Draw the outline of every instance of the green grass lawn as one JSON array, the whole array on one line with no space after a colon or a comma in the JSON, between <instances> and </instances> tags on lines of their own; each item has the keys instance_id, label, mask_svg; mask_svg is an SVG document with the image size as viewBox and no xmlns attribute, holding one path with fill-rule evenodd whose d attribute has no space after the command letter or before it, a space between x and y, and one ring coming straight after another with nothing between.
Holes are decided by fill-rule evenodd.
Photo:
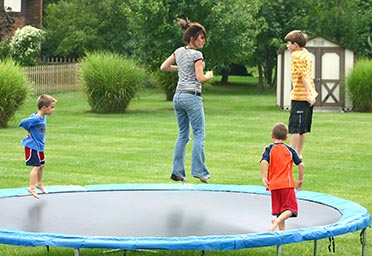
<instances>
[{"instance_id":1,"label":"green grass lawn","mask_svg":"<svg viewBox=\"0 0 372 256\"><path fill-rule=\"evenodd\" d=\"M44 179L45 185L78 185L124 183L173 183L169 178L171 170L173 148L177 133L177 126L171 102L165 101L165 95L155 89L146 89L133 101L125 114L96 114L91 112L84 94L78 91L54 94L58 101L54 115L49 117L46 147L46 163ZM257 94L255 82L248 85L211 86L207 88L203 94L206 119L206 161L212 176L209 183L218 184L244 184L261 185L259 159L264 147L271 142L270 132L274 123L280 121L287 123L289 113L276 107L276 95L269 92ZM372 194L371 190L372 172L372 113L314 113L313 132L308 135L304 149L305 176L303 190L314 191L329 194L359 203L371 212L372 208ZM20 120L36 111L35 96L30 98L5 129L0 129L0 176L0 188L28 187L30 169L24 165L23 148L19 142L27 133L17 126ZM72 249L52 248L48 254L43 247L34 248L0 245L0 255L73 255ZM361 255L361 247L359 243L359 231L336 237L336 255ZM206 252L206 255L228 256L249 255L276 255L275 247L222 252ZM298 244L283 245L283 255L313 255L313 242L305 242ZM189 183L199 184L198 180L192 178L190 174L191 143L187 148L187 157L186 164ZM199 252L185 251L156 251L158 255L199 255ZM328 239L319 241L318 255L328 255ZM102 255L108 250L83 249L81 255ZM127 253L131 255L154 255L154 252L135 251ZM371 236L367 240L367 255L372 255ZM104 255L122 255L122 252L111 252ZM297 169L293 168L297 177Z\"/></svg>"}]
</instances>

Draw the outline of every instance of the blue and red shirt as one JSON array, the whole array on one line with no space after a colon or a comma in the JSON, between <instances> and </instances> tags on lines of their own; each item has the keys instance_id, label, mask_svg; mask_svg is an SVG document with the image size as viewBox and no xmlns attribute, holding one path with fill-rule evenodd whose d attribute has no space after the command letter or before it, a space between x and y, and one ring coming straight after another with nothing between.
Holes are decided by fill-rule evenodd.
<instances>
[{"instance_id":1,"label":"blue and red shirt","mask_svg":"<svg viewBox=\"0 0 372 256\"><path fill-rule=\"evenodd\" d=\"M269 163L268 170L267 178L270 183L269 186L269 190L273 190L287 188L294 188L295 186L292 171L293 162L297 165L301 163L302 161L297 153L295 149L284 143L273 143L265 148L260 161L265 160Z\"/></svg>"}]
</instances>

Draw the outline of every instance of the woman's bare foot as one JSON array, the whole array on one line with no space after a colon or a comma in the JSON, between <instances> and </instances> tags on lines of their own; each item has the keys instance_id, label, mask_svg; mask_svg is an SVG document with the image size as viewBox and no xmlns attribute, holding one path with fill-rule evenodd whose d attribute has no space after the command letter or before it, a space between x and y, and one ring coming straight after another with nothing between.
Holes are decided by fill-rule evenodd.
<instances>
[{"instance_id":1,"label":"woman's bare foot","mask_svg":"<svg viewBox=\"0 0 372 256\"><path fill-rule=\"evenodd\" d=\"M36 187L41 190L43 194L48 194L48 192L43 185L37 185Z\"/></svg>"},{"instance_id":2,"label":"woman's bare foot","mask_svg":"<svg viewBox=\"0 0 372 256\"><path fill-rule=\"evenodd\" d=\"M28 188L28 192L34 197L37 199L41 198L40 197L36 191L36 189L34 188Z\"/></svg>"}]
</instances>

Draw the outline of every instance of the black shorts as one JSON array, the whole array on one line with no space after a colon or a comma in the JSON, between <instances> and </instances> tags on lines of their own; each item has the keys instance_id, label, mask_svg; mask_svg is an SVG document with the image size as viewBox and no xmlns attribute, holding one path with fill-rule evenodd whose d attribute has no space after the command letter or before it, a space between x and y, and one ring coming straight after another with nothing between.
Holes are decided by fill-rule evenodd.
<instances>
[{"instance_id":1,"label":"black shorts","mask_svg":"<svg viewBox=\"0 0 372 256\"><path fill-rule=\"evenodd\" d=\"M312 119L313 111L313 106L309 106L311 105L306 101L293 101L292 99L291 103L291 107L289 120L288 131L291 134L302 134L306 133L311 132Z\"/></svg>"}]
</instances>

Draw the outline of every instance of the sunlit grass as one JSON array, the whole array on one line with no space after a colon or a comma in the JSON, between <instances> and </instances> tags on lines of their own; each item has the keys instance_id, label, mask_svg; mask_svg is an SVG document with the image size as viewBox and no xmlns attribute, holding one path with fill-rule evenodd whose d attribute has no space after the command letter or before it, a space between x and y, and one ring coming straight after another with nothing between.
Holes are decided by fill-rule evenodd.
<instances>
[{"instance_id":1,"label":"sunlit grass","mask_svg":"<svg viewBox=\"0 0 372 256\"><path fill-rule=\"evenodd\" d=\"M91 112L85 96L80 92L59 93L54 95L58 100L55 114L48 118L47 144L46 149L45 185L78 185L124 183L172 183L169 178L174 144L177 134L177 126L171 103L164 100L165 96L156 89L146 89L139 97L132 101L125 114L96 114ZM212 175L211 184L246 184L261 185L259 169L259 158L265 145L271 143L270 133L273 123L280 121L287 123L289 113L275 107L276 98L273 93L258 94L255 83L245 86L240 84L225 86L220 85L208 88L203 94L206 118L206 161ZM372 211L372 195L370 185L372 178L372 115L368 113L314 113L313 131L308 136L304 147L305 176L303 189L329 194L354 201ZM28 100L25 106L19 111L6 129L0 129L0 162L1 188L26 187L28 183L29 168L24 166L23 151L20 141L27 133L17 126L19 121L36 110L36 96ZM1 245L0 255L47 255L52 256L73 254L72 249L52 248L48 254L43 247L32 248ZM353 233L336 237L336 255L360 255L359 233ZM267 255L276 255L276 247L270 247L224 252L206 252L206 255L228 256ZM313 245L311 241L298 244L284 245L282 255L312 255ZM107 252L108 250L86 249L80 251L80 255L122 255L122 252ZM200 252L178 251L156 251L157 255L192 256ZM318 255L329 255L327 238L319 241ZM189 183L200 183L189 176L191 144L187 148L186 164ZM154 252L134 251L127 254L145 256L154 254ZM367 248L367 255L372 255L371 242Z\"/></svg>"}]
</instances>

